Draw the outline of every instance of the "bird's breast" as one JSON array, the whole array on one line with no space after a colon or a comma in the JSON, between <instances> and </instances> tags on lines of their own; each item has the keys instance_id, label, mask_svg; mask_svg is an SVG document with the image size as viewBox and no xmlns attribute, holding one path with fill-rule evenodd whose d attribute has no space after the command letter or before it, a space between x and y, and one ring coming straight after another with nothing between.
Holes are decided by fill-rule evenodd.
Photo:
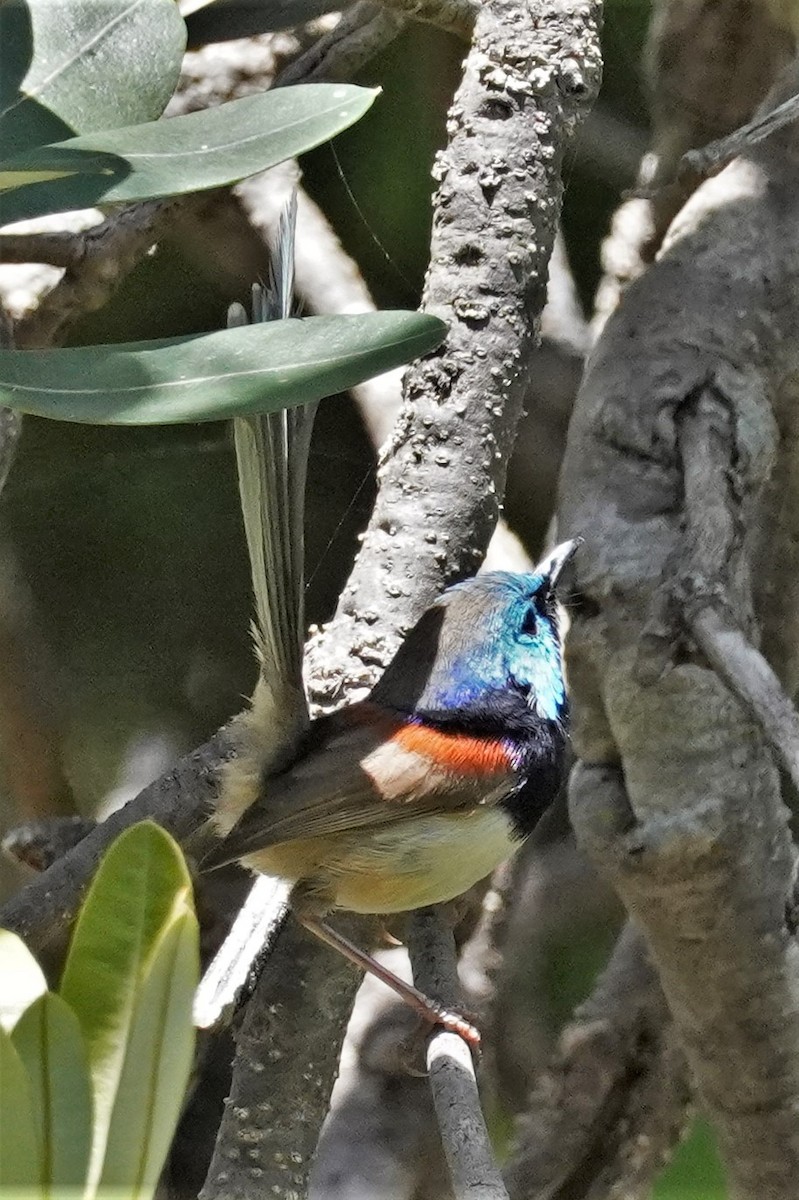
<instances>
[{"instance_id":1,"label":"bird's breast","mask_svg":"<svg viewBox=\"0 0 799 1200\"><path fill-rule=\"evenodd\" d=\"M453 899L493 872L518 846L511 821L499 806L487 806L464 813L420 815L396 825L363 833L357 843L341 845L324 865L330 892L336 907L356 912L373 913L400 912Z\"/></svg>"}]
</instances>

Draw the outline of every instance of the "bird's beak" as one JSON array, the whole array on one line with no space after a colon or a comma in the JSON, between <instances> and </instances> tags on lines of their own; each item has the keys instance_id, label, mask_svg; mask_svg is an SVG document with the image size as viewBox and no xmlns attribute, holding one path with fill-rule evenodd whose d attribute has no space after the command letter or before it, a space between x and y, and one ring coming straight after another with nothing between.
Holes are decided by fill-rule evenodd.
<instances>
[{"instance_id":1,"label":"bird's beak","mask_svg":"<svg viewBox=\"0 0 799 1200\"><path fill-rule=\"evenodd\" d=\"M534 573L541 576L548 581L550 590L554 591L562 571L572 558L582 543L584 538L578 537L560 544L544 559L537 566Z\"/></svg>"}]
</instances>

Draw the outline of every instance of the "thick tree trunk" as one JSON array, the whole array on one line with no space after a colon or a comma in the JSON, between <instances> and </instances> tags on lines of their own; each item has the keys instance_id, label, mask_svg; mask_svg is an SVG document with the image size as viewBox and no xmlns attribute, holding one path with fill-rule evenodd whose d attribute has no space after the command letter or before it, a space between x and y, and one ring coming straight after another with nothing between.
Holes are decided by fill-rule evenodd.
<instances>
[{"instance_id":1,"label":"thick tree trunk","mask_svg":"<svg viewBox=\"0 0 799 1200\"><path fill-rule=\"evenodd\" d=\"M795 127L758 146L699 189L673 225L660 260L629 288L598 344L576 404L561 482L561 535L583 534L587 542L576 566L578 596L568 648L578 766L571 784L571 810L579 837L608 875L645 933L705 1106L714 1123L736 1200L794 1199L799 1173L799 953L790 916L797 858L769 743L779 739L756 723L696 646L706 636L701 614L715 611L766 649L787 685L795 685L799 607L795 568L797 481L795 426L799 314L799 144ZM786 81L775 101L796 90L796 76Z\"/></svg>"}]
</instances>

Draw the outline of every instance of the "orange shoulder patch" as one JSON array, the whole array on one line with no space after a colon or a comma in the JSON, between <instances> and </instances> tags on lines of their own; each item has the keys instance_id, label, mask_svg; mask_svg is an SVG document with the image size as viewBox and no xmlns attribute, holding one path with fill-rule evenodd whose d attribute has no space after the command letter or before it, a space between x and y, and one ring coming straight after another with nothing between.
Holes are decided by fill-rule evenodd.
<instances>
[{"instance_id":1,"label":"orange shoulder patch","mask_svg":"<svg viewBox=\"0 0 799 1200\"><path fill-rule=\"evenodd\" d=\"M439 766L469 774L499 773L513 769L513 762L509 752L500 740L476 737L458 733L449 733L420 724L404 724L390 737L392 741L406 751L418 754L430 759Z\"/></svg>"}]
</instances>

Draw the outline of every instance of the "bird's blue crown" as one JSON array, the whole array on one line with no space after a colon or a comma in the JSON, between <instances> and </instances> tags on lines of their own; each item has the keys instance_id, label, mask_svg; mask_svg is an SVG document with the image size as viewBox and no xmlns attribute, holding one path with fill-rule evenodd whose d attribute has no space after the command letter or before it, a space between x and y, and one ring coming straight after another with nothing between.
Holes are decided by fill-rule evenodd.
<instances>
[{"instance_id":1,"label":"bird's blue crown","mask_svg":"<svg viewBox=\"0 0 799 1200\"><path fill-rule=\"evenodd\" d=\"M416 624L372 695L376 702L433 723L484 732L525 736L539 720L561 722L567 712L553 574L539 570L534 573L489 572L450 587Z\"/></svg>"}]
</instances>

